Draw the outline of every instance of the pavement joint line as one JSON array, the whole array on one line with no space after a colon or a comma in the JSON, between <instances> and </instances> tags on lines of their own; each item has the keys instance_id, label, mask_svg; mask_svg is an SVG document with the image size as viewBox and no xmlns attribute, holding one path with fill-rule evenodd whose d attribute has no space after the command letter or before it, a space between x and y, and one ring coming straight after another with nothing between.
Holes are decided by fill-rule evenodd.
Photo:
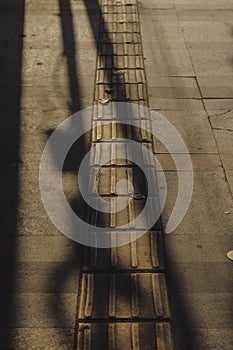
<instances>
[{"instance_id":1,"label":"pavement joint line","mask_svg":"<svg viewBox=\"0 0 233 350\"><path fill-rule=\"evenodd\" d=\"M139 324L158 323L168 324L172 323L171 319L169 318L156 318L158 319L153 318L139 319L138 317L132 318L119 318L109 317L109 319L99 319L101 318L89 319L81 318L79 319L80 323L96 324L100 323L101 324L105 324L112 323L110 324L119 323L117 324L126 323L136 323L134 324L141 323Z\"/></svg>"},{"instance_id":2,"label":"pavement joint line","mask_svg":"<svg viewBox=\"0 0 233 350\"><path fill-rule=\"evenodd\" d=\"M125 247L113 247L106 250L95 248L85 248L81 276L81 283L79 289L77 315L77 350L97 350L101 345L97 342L105 343L105 350L116 349L119 335L118 327L131 325L129 338L132 350L139 350L143 348L144 342L141 327L152 328L151 349L154 349L154 341L157 349L173 350L172 334L170 325L172 321L171 317L166 282L165 255L161 217L154 227L154 231L149 232L142 237L139 245L137 240ZM150 121L150 116L145 115L140 108L148 107L148 95L143 53L138 4L137 0L101 0L100 5L100 11L102 11L96 65L96 77L93 101L95 110L93 117L93 125L96 129L98 121L109 121L110 135L115 139L104 137L103 128L98 128L91 135L90 146L95 148L95 155L90 165L94 168L100 164L102 144L107 144L111 145L112 162L104 165L103 169L111 169L111 177L117 177L116 169L136 169L135 165L129 162L120 163L116 161L117 154L115 145L120 144L117 140L117 130L116 123L121 124L112 111L112 118L104 118L103 109L96 102L107 97L110 101L139 102L139 116L138 120L142 122L141 129L146 121ZM143 145L153 146L153 140L149 140L147 132L142 130L140 137L132 137L137 134L127 131L127 136ZM87 217L89 222L93 225L98 225L99 215L96 210L89 209ZM109 216L108 228L116 227L116 231L125 232L116 226L118 218L117 213ZM91 327L105 327L105 335L95 342L96 332ZM114 181L110 180L110 193L101 197L116 198ZM135 207L131 205L127 210L130 221L134 218ZM107 94L105 90L109 88L114 88L113 94ZM131 228L133 234L140 232L140 228ZM127 311L124 303L126 298L128 300ZM123 72L115 75L114 71ZM102 174L105 183L105 176L109 176ZM102 187L99 179L98 186ZM101 187L97 192L101 193Z\"/></svg>"}]
</instances>

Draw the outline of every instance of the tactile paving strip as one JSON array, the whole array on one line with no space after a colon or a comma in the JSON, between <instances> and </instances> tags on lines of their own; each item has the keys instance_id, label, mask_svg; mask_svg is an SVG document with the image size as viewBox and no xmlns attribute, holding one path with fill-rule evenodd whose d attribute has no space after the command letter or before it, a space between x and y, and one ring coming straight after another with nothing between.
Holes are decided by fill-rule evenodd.
<instances>
[{"instance_id":1,"label":"tactile paving strip","mask_svg":"<svg viewBox=\"0 0 233 350\"><path fill-rule=\"evenodd\" d=\"M133 21L128 21L124 19L123 20L123 17L117 21L107 22L103 22L102 31L105 33L112 33L116 32L121 33L119 32L126 33L139 33L140 31L139 22L137 21L131 20Z\"/></svg>"},{"instance_id":2,"label":"tactile paving strip","mask_svg":"<svg viewBox=\"0 0 233 350\"><path fill-rule=\"evenodd\" d=\"M150 120L150 116L149 111L147 107L147 101L138 101L137 104L119 104L121 105L113 104L104 105L98 104L94 105L93 120L102 120L107 121L105 120L115 121L129 119L133 116L134 120L137 119L146 120Z\"/></svg>"},{"instance_id":3,"label":"tactile paving strip","mask_svg":"<svg viewBox=\"0 0 233 350\"><path fill-rule=\"evenodd\" d=\"M139 55L142 55L142 49L141 44L137 43L129 43L125 42L123 43L110 43L112 44L105 43L101 43L99 47L99 55L103 55L101 56L108 55L112 56L131 55L135 56Z\"/></svg>"},{"instance_id":4,"label":"tactile paving strip","mask_svg":"<svg viewBox=\"0 0 233 350\"><path fill-rule=\"evenodd\" d=\"M112 4L109 2L104 3L106 4L102 4L102 12L105 13L124 13L129 14L134 13L138 13L137 5L132 2L127 2L121 1L117 4ZM113 2L116 3L117 1Z\"/></svg>"},{"instance_id":5,"label":"tactile paving strip","mask_svg":"<svg viewBox=\"0 0 233 350\"><path fill-rule=\"evenodd\" d=\"M94 120L92 126L93 127L92 132L92 141L94 142L106 140L127 139L143 142L148 141L146 142L152 141L152 137L150 132L149 132L151 128L149 120L141 120L135 121L134 119L135 126L128 124L124 124L124 120L118 120L118 122L112 122L112 120L110 124L103 124L103 122L98 120Z\"/></svg>"},{"instance_id":6,"label":"tactile paving strip","mask_svg":"<svg viewBox=\"0 0 233 350\"><path fill-rule=\"evenodd\" d=\"M118 12L116 13L112 13L106 12L108 13L102 13L102 18L103 20L101 24L102 26L102 30L106 30L104 28L105 24L106 26L113 22L120 23L135 23L135 22L139 23L139 16L138 12L122 13Z\"/></svg>"},{"instance_id":7,"label":"tactile paving strip","mask_svg":"<svg viewBox=\"0 0 233 350\"><path fill-rule=\"evenodd\" d=\"M127 55L122 56L118 55L112 56L106 55L98 56L97 67L97 69L109 69L113 70L132 69L143 69L144 65L142 57L138 55L132 56L127 54Z\"/></svg>"},{"instance_id":8,"label":"tactile paving strip","mask_svg":"<svg viewBox=\"0 0 233 350\"><path fill-rule=\"evenodd\" d=\"M162 233L159 231L152 231L147 233L137 240L128 245L126 245L119 247L114 247L110 249L102 250L101 251L96 248L86 248L84 256L84 271L88 271L90 272L111 270L112 271L128 271L132 270L137 271L137 270L144 271L164 271L164 251ZM136 234L132 231L132 235Z\"/></svg>"},{"instance_id":9,"label":"tactile paving strip","mask_svg":"<svg viewBox=\"0 0 233 350\"><path fill-rule=\"evenodd\" d=\"M130 84L127 83L123 84L112 84L111 86L103 84L104 85L98 85L96 86L95 97L95 101L98 102L98 100L106 99L106 98L110 101L137 101L146 100L147 98L147 93L145 84L138 83L136 84Z\"/></svg>"},{"instance_id":10,"label":"tactile paving strip","mask_svg":"<svg viewBox=\"0 0 233 350\"><path fill-rule=\"evenodd\" d=\"M126 273L122 274L116 273L84 273L82 279L81 298L79 312L79 319L106 319L110 318L123 319L130 319L134 318L147 319L166 319L170 317L167 295L165 286L165 282L163 274L151 273Z\"/></svg>"},{"instance_id":11,"label":"tactile paving strip","mask_svg":"<svg viewBox=\"0 0 233 350\"><path fill-rule=\"evenodd\" d=\"M129 44L134 43L141 43L141 38L139 33L124 33L122 32L118 33L114 32L108 33L105 32L101 34L101 39L100 37L101 43L111 44L114 43L124 43Z\"/></svg>"},{"instance_id":12,"label":"tactile paving strip","mask_svg":"<svg viewBox=\"0 0 233 350\"><path fill-rule=\"evenodd\" d=\"M106 141L102 143L95 143L93 146L93 150L91 154L91 165L96 166L94 165L99 165L103 164L111 166L113 165L118 166L122 166L131 165L134 163L130 160L131 158L135 159L134 154L137 150L132 148L132 144L128 142L118 141L114 141ZM137 159L146 167L155 166L155 159L153 155L152 143L139 142L139 147L141 150L140 154L138 154ZM111 161L105 162L106 157Z\"/></svg>"},{"instance_id":13,"label":"tactile paving strip","mask_svg":"<svg viewBox=\"0 0 233 350\"><path fill-rule=\"evenodd\" d=\"M107 249L84 248L83 268L77 316L77 350L97 350L101 349L112 350L173 350L171 327L171 319L165 277L163 236L161 219L154 225L153 230L141 236L144 227L132 227L130 223L135 219L144 208L146 201L150 202L153 213L159 209L159 186L154 163L149 111L146 80L142 48L137 0L100 0L101 20L96 70L96 84L94 94L94 107L91 140L91 163L89 195L93 201L100 197L106 201L111 209L117 199L130 198L129 205L119 212L103 214L96 202L95 209L88 207L87 221L92 225L114 229L110 234L111 241L117 243L119 233L124 234L123 225L128 225L127 233L134 239L131 244ZM143 173L130 159L134 159L131 147L127 139L136 141L141 148L138 155L143 166ZM153 190L149 196L145 174L151 179ZM125 106L108 103L110 101L134 102ZM126 187L117 188L117 183L122 179L128 181ZM133 127L123 121L134 119ZM97 246L98 240L97 235L93 238ZM133 192L129 183L133 184ZM106 157L111 160L106 162Z\"/></svg>"},{"instance_id":14,"label":"tactile paving strip","mask_svg":"<svg viewBox=\"0 0 233 350\"><path fill-rule=\"evenodd\" d=\"M140 69L134 70L121 69L123 70L116 70L112 71L104 70L98 70L97 72L96 83L99 84L111 84L111 86L114 84L119 84L122 88L122 80L124 80L125 84L129 84L144 83L145 85L145 77L144 70Z\"/></svg>"},{"instance_id":15,"label":"tactile paving strip","mask_svg":"<svg viewBox=\"0 0 233 350\"><path fill-rule=\"evenodd\" d=\"M173 348L171 327L170 323L160 323L152 322L147 324L143 323L80 323L78 329L77 342L78 346L78 350L94 350L98 349L125 350L143 350L147 349L152 350L172 350Z\"/></svg>"}]
</instances>

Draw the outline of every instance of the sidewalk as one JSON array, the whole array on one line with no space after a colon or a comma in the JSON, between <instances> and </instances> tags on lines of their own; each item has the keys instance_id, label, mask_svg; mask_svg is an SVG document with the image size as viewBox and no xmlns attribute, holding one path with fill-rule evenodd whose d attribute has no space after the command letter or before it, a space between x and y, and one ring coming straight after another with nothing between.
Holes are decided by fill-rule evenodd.
<instances>
[{"instance_id":1,"label":"sidewalk","mask_svg":"<svg viewBox=\"0 0 233 350\"><path fill-rule=\"evenodd\" d=\"M0 348L6 350L44 349L49 350L77 349L94 350L99 348L165 350L172 349L169 329L157 322L157 315L151 316L149 328L145 322L137 329L138 315L134 316L135 302L129 298L130 292L121 291L126 284L135 283L137 271L133 265L127 271L125 284L120 289L122 296L119 312L129 323L116 323L101 328L94 319L94 334L98 334L98 341L84 341L77 336L77 329L83 321L86 328L83 312L83 304L79 302L78 290L85 295L82 290L81 279L90 281L88 265L83 275L81 268L88 256L81 246L64 237L50 221L41 201L38 179L41 154L52 131L64 120L76 111L93 105L100 14L98 2L89 0L27 1L19 0L14 4L5 1L0 6L3 10L0 16L1 77L0 86L1 92L0 109L2 117L0 122L2 171L1 176L3 186L1 199L2 227L0 239L1 258L1 310L0 323L1 331ZM175 125L191 154L195 178L193 198L186 216L175 232L165 235L165 247L168 273L167 278L174 332L175 349L184 350L220 349L231 350L233 337L232 324L233 319L231 274L232 262L227 260L226 252L233 248L233 115L231 110L233 105L233 68L232 51L233 39L231 23L233 19L233 1L165 0L142 0L138 3L140 14L141 35L150 109L158 111ZM164 273L164 252L161 246L153 251L146 235L138 248L139 280L148 287L141 293L149 299L154 289L146 274ZM167 222L177 197L177 174L170 156L162 146L157 145L155 151L164 170L168 185L167 203L163 213L163 223ZM77 150L85 154L90 140L86 139L78 144L65 166L63 184L66 195L71 205L75 208L80 195L76 187ZM132 263L132 250L127 246L118 252L118 262L123 269ZM107 334L116 335L110 343L99 344L101 339L107 339ZM98 274L97 284L102 286L106 278ZM101 292L96 301L96 311L98 319L98 300L104 298ZM163 281L162 299L165 300L166 285ZM170 321L170 312L165 313L165 322ZM84 338L89 339L89 334L84 331ZM82 208L82 201L77 209Z\"/></svg>"},{"instance_id":2,"label":"sidewalk","mask_svg":"<svg viewBox=\"0 0 233 350\"><path fill-rule=\"evenodd\" d=\"M191 154L194 171L194 190L191 205L183 221L173 233L165 236L171 298L175 323L175 338L178 349L231 349L233 336L232 327L232 283L231 279L232 263L226 259L226 252L232 248L233 208L232 196L233 192L232 174L233 164L233 116L231 111L233 98L233 75L232 52L233 39L231 22L233 3L229 1L175 1L149 1L141 2L141 21L146 71L148 79L150 107L158 110L172 122L183 138ZM174 165L169 155L162 154L158 156L163 168L167 170L166 176L169 184L169 191L167 203L163 216L165 223L174 205L176 196L174 189L177 182Z\"/></svg>"}]
</instances>

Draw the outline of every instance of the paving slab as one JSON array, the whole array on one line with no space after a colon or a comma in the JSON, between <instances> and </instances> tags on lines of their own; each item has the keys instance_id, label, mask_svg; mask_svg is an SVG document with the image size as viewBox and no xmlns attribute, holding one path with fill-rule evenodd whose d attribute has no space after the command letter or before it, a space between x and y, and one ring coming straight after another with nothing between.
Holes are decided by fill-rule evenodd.
<instances>
[{"instance_id":1,"label":"paving slab","mask_svg":"<svg viewBox=\"0 0 233 350\"><path fill-rule=\"evenodd\" d=\"M147 75L152 74L158 76L175 76L173 77L179 76L183 77L187 76L190 77L194 76L194 73L190 58L186 50L168 50L161 49L163 50L158 50L158 44L149 44L148 46L144 45L145 64Z\"/></svg>"},{"instance_id":2,"label":"paving slab","mask_svg":"<svg viewBox=\"0 0 233 350\"><path fill-rule=\"evenodd\" d=\"M177 12L176 12L182 25L183 22L193 22L191 23L198 22L227 22L231 22L233 18L233 16L232 11L226 10L222 10L220 11L216 9L209 8L204 10L198 9L176 9Z\"/></svg>"},{"instance_id":3,"label":"paving slab","mask_svg":"<svg viewBox=\"0 0 233 350\"><path fill-rule=\"evenodd\" d=\"M189 152L192 153L217 153L218 151L216 145L211 127L209 122L208 117L205 112L183 111L161 111L161 114L175 127L179 134L183 139ZM154 140L154 149L156 153L166 153L168 152L164 146L157 142L157 140ZM156 128L156 120L151 122L153 127Z\"/></svg>"},{"instance_id":4,"label":"paving slab","mask_svg":"<svg viewBox=\"0 0 233 350\"><path fill-rule=\"evenodd\" d=\"M209 118L213 129L217 129L224 130L228 131L233 130L233 112L229 110L228 110L224 112L214 111L210 111L209 114Z\"/></svg>"},{"instance_id":5,"label":"paving slab","mask_svg":"<svg viewBox=\"0 0 233 350\"><path fill-rule=\"evenodd\" d=\"M156 51L156 45L158 50L166 49L185 50L185 44L183 36L182 31L178 22L160 22L152 20L149 18L147 18L147 21L142 21L141 28L142 33L148 33L145 37L143 42L144 50L148 47L153 44Z\"/></svg>"},{"instance_id":6,"label":"paving slab","mask_svg":"<svg viewBox=\"0 0 233 350\"><path fill-rule=\"evenodd\" d=\"M167 22L177 22L178 20L177 15L177 11L174 9L176 8L164 9L157 9L154 11L150 10L152 9L142 4L139 4L140 12L140 16L142 16L148 20L152 21Z\"/></svg>"},{"instance_id":7,"label":"paving slab","mask_svg":"<svg viewBox=\"0 0 233 350\"><path fill-rule=\"evenodd\" d=\"M166 111L178 111L199 112L203 112L204 108L203 109L203 104L201 99L178 99L158 98L150 97L149 102L150 100L150 108L151 108L155 110Z\"/></svg>"},{"instance_id":8,"label":"paving slab","mask_svg":"<svg viewBox=\"0 0 233 350\"><path fill-rule=\"evenodd\" d=\"M233 78L229 76L222 76L224 77L218 76L219 77L211 76L207 77L199 76L197 78L203 98L231 98L233 94L232 84L233 82Z\"/></svg>"},{"instance_id":9,"label":"paving slab","mask_svg":"<svg viewBox=\"0 0 233 350\"><path fill-rule=\"evenodd\" d=\"M196 154L190 154L193 170L196 172L211 171L222 170L222 163L219 154L207 154L198 153ZM172 158L172 155L164 153L160 154L156 152L156 157L160 163L164 171L177 171L176 165L175 164ZM188 170L187 165L183 164L183 166L180 170ZM182 159L183 155L180 155L180 159ZM179 158L178 154L175 156Z\"/></svg>"},{"instance_id":10,"label":"paving slab","mask_svg":"<svg viewBox=\"0 0 233 350\"><path fill-rule=\"evenodd\" d=\"M1 273L2 283L0 289L0 293L6 292L5 286L10 284L9 281L11 277L10 274L10 270L13 269L16 271L14 285L11 286L11 291L8 287L8 293L18 292L23 293L76 293L78 284L79 274L79 270L76 261L68 261L68 257L65 264L59 260L59 262L22 262L18 262L12 267L13 262L6 261L0 272ZM62 283L55 281L59 275L62 279Z\"/></svg>"},{"instance_id":11,"label":"paving slab","mask_svg":"<svg viewBox=\"0 0 233 350\"><path fill-rule=\"evenodd\" d=\"M203 327L204 329L223 328L227 329L231 328L232 318L232 309L230 299L231 301L231 293L212 293L185 293L177 294L177 298L181 299L186 306L189 311L189 314L179 314L179 323L186 323L187 327L186 329L190 329L190 324L192 324L194 328L199 328ZM212 307L212 305L219 305L218 310ZM178 312L178 310L175 311Z\"/></svg>"},{"instance_id":12,"label":"paving slab","mask_svg":"<svg viewBox=\"0 0 233 350\"><path fill-rule=\"evenodd\" d=\"M142 9L144 8L152 10L157 10L164 9L162 10L173 9L174 7L174 2L171 0L164 0L166 1L160 0L156 1L156 3L152 0L148 0L146 4L144 2L140 1L139 4L141 10L142 7Z\"/></svg>"},{"instance_id":13,"label":"paving slab","mask_svg":"<svg viewBox=\"0 0 233 350\"><path fill-rule=\"evenodd\" d=\"M226 1L228 0L225 0L221 1L216 4L216 2L212 0L208 0L204 3L200 0L174 0L174 3L177 9L187 9L191 10L195 9L208 10L212 9L217 10L230 10L233 8L233 4L232 0Z\"/></svg>"},{"instance_id":14,"label":"paving slab","mask_svg":"<svg viewBox=\"0 0 233 350\"><path fill-rule=\"evenodd\" d=\"M176 233L168 234L165 236L165 240L167 252L167 256L169 260L170 270L173 263L185 264L189 263L190 264L202 263L204 265L210 263L215 263L217 268L218 263L229 265L230 263L226 256L226 252L232 247L232 242L233 236L231 231L227 234L224 232L219 232L215 234L213 240L213 231L208 234L202 234L197 230L193 230L193 237L191 238L189 234L183 235ZM177 274L176 279L182 283L182 277ZM189 277L186 274L186 278L187 284L189 279L193 280L193 277ZM210 275L212 273L210 269L209 271ZM174 275L176 270L173 270Z\"/></svg>"},{"instance_id":15,"label":"paving slab","mask_svg":"<svg viewBox=\"0 0 233 350\"><path fill-rule=\"evenodd\" d=\"M224 99L218 98L220 99L203 99L203 103L204 103L206 109L209 110L220 110L222 111L227 110L231 110L233 105L233 99L226 98Z\"/></svg>"},{"instance_id":16,"label":"paving slab","mask_svg":"<svg viewBox=\"0 0 233 350\"><path fill-rule=\"evenodd\" d=\"M17 328L70 328L74 327L75 321L75 309L74 305L76 305L76 293L66 293L62 294L46 293L15 293L11 296L15 311L14 327ZM4 327L4 320L1 319L1 327ZM2 313L7 312L3 308Z\"/></svg>"},{"instance_id":17,"label":"paving slab","mask_svg":"<svg viewBox=\"0 0 233 350\"><path fill-rule=\"evenodd\" d=\"M6 348L6 345L9 350L41 349L39 350L58 350L56 349L64 350L71 349L73 345L74 334L74 330L71 328L58 329L54 328L30 328L16 328L9 330L1 330L2 336L0 341L0 345L2 349ZM8 340L10 336L12 342L9 348ZM38 339L40 339L40 343L38 348Z\"/></svg>"},{"instance_id":18,"label":"paving slab","mask_svg":"<svg viewBox=\"0 0 233 350\"><path fill-rule=\"evenodd\" d=\"M214 132L216 139L219 151L225 170L233 170L233 133L232 131L220 130L214 130Z\"/></svg>"},{"instance_id":19,"label":"paving slab","mask_svg":"<svg viewBox=\"0 0 233 350\"><path fill-rule=\"evenodd\" d=\"M200 93L197 84L196 80L194 78L180 77L158 77L153 74L149 74L147 78L148 86L148 91L149 97L159 98L163 98L167 99L169 98L174 99L191 98L189 99L197 98L201 98Z\"/></svg>"},{"instance_id":20,"label":"paving slab","mask_svg":"<svg viewBox=\"0 0 233 350\"><path fill-rule=\"evenodd\" d=\"M72 104L72 99L69 94L69 90L64 90L63 86L62 86L57 82L55 86L41 87L25 87L22 97L22 103L21 107L24 109L32 109L32 108L48 110L57 109L65 109L69 108ZM17 88L7 87L6 88L0 87L0 93L6 97L1 104L1 109L8 109L8 110L12 108L12 102L17 98L18 90ZM89 92L89 97L87 96L77 99L77 105L83 106L83 108L90 106L91 92Z\"/></svg>"},{"instance_id":21,"label":"paving slab","mask_svg":"<svg viewBox=\"0 0 233 350\"><path fill-rule=\"evenodd\" d=\"M200 330L201 329L194 329L188 330L184 332L177 328L174 332L175 332L176 344L177 348L181 350L186 350L187 346L193 346L193 349L198 349L203 350L207 348L214 348L217 350L221 350L223 347L227 349L232 346L232 338L233 334L231 329L221 328L209 329L205 328ZM184 337L189 341L188 345L184 341Z\"/></svg>"},{"instance_id":22,"label":"paving slab","mask_svg":"<svg viewBox=\"0 0 233 350\"><path fill-rule=\"evenodd\" d=\"M181 26L185 41L189 48L197 50L200 49L205 50L209 49L214 50L227 50L227 49L231 50L233 45L233 37L232 32L231 23L213 22L209 22L207 26L205 21L201 22L202 21L196 21L198 22L192 21L194 22L187 22L181 23Z\"/></svg>"},{"instance_id":23,"label":"paving slab","mask_svg":"<svg viewBox=\"0 0 233 350\"><path fill-rule=\"evenodd\" d=\"M191 243L195 237L199 237L212 234L213 238L212 243L216 242L216 249L218 248L219 240L218 236L227 235L232 234L233 206L231 193L224 172L222 168L218 168L218 170L214 169L201 172L199 171L194 173L194 186L192 199L188 210L181 224L175 229L175 233L189 237ZM178 184L177 173L167 172L165 173L168 189L167 202L163 214L164 225L166 223L171 214L172 208L174 207L177 194ZM173 232L170 236L173 237Z\"/></svg>"},{"instance_id":24,"label":"paving slab","mask_svg":"<svg viewBox=\"0 0 233 350\"><path fill-rule=\"evenodd\" d=\"M194 69L197 75L202 76L233 76L233 68L231 51L225 50L196 50L190 49L190 53Z\"/></svg>"},{"instance_id":25,"label":"paving slab","mask_svg":"<svg viewBox=\"0 0 233 350\"><path fill-rule=\"evenodd\" d=\"M13 239L13 238L8 235L1 237L2 246L1 253L1 261L7 263L12 263L16 262L23 263L49 263L54 262L58 263L67 262L73 263L78 261L81 259L81 255L80 246L76 243L72 241L60 234L56 236L43 235L45 236L21 235L15 238L15 242L17 249L17 253L10 259L10 247L7 251L7 244L3 244L8 242Z\"/></svg>"},{"instance_id":26,"label":"paving slab","mask_svg":"<svg viewBox=\"0 0 233 350\"><path fill-rule=\"evenodd\" d=\"M41 0L39 3L35 0L27 2L26 10L32 12L30 11L47 10L57 10L61 8L64 10L72 9L81 10L86 10L86 6L82 0L75 1L77 0L72 0L71 2L67 3L60 2L56 3L55 3L51 0L47 1L45 0ZM3 2L2 8L5 10L12 10L12 0L8 1L10 2L4 3ZM15 10L22 6L20 0L15 1ZM96 3L90 5L90 7L93 11L97 11L98 7Z\"/></svg>"},{"instance_id":27,"label":"paving slab","mask_svg":"<svg viewBox=\"0 0 233 350\"><path fill-rule=\"evenodd\" d=\"M211 261L209 262L205 260L203 261L195 261L195 263L190 261L185 263L177 262L173 261L171 264L171 273L176 271L177 283L173 285L173 290L179 293L216 293L231 293L232 288L231 271L231 263L226 261ZM198 250L205 249L200 247L201 243ZM221 274L219 274L219 270L221 270Z\"/></svg>"}]
</instances>

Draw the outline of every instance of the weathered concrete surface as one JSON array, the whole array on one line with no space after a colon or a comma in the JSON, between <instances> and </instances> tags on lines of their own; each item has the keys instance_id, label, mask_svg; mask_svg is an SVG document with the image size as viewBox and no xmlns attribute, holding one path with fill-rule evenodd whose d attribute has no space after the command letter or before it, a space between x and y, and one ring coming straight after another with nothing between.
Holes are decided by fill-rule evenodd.
<instances>
[{"instance_id":1,"label":"weathered concrete surface","mask_svg":"<svg viewBox=\"0 0 233 350\"><path fill-rule=\"evenodd\" d=\"M0 57L1 77L0 85L1 141L0 158L5 171L1 173L2 192L0 204L2 219L0 239L1 283L0 287L1 323L0 349L23 350L29 349L64 350L73 349L77 296L79 281L80 247L61 235L48 218L40 199L38 173L41 153L51 131L74 111L92 105L96 63L96 38L98 31L98 15L96 2L89 2L88 13L84 1L18 0L1 2L0 29L0 48L3 53ZM144 55L149 89L150 107L159 111L174 124L184 139L192 155L195 179L194 193L190 208L181 224L174 233L166 236L166 245L173 316L175 320L175 337L177 349L187 350L232 349L232 322L233 318L231 270L233 262L227 261L226 252L233 248L233 138L232 39L233 1L195 0L140 0ZM166 173L169 195L163 218L166 223L175 202L177 178L173 162L161 146L155 149ZM75 177L72 165L64 179L67 197L71 202L77 199L78 193L73 193ZM123 251L120 263L124 266L128 264Z\"/></svg>"},{"instance_id":2,"label":"weathered concrete surface","mask_svg":"<svg viewBox=\"0 0 233 350\"><path fill-rule=\"evenodd\" d=\"M168 279L173 312L176 348L180 350L232 349L233 345L232 323L233 319L232 298L232 262L227 260L226 253L233 245L233 205L232 194L233 178L232 174L233 158L233 130L232 108L233 104L232 75L233 71L232 50L232 14L233 2L227 1L173 0L173 8L157 12L151 2L141 1L141 24L143 39L146 70L148 79L150 106L166 117L177 129L184 140L191 154L194 172L194 188L192 200L188 212L179 227L171 234L165 235L166 251L169 274ZM154 149L166 173L168 188L168 196L163 218L166 223L175 204L178 182L175 165L165 148L155 141ZM158 34L153 35L157 28Z\"/></svg>"},{"instance_id":3,"label":"weathered concrete surface","mask_svg":"<svg viewBox=\"0 0 233 350\"><path fill-rule=\"evenodd\" d=\"M39 189L39 167L41 154L51 132L64 120L76 110L92 105L94 85L96 57L96 45L94 32L98 33L99 15L95 4L89 5L89 16L84 1L19 1L1 1L0 29L1 69L0 94L1 92L0 108L1 120L0 124L1 142L0 158L3 166L1 174L2 194L0 204L2 220L0 238L1 281L0 294L1 313L0 320L0 348L4 350L48 349L73 349L76 318L77 296L79 284L79 273L81 258L79 245L61 235L49 219L42 204ZM73 173L67 164L64 184L71 203L78 199L78 192L70 194L70 184L74 182ZM85 149L86 143L81 148Z\"/></svg>"}]
</instances>

